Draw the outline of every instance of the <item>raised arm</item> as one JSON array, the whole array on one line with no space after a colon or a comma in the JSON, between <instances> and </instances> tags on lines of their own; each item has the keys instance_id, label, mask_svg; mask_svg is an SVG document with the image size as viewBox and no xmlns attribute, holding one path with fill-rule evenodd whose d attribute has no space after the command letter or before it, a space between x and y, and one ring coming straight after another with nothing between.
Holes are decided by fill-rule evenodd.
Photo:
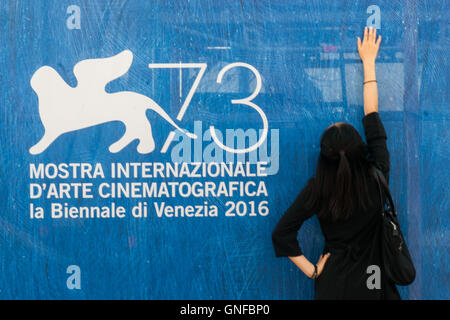
<instances>
[{"instance_id":1,"label":"raised arm","mask_svg":"<svg viewBox=\"0 0 450 320\"><path fill-rule=\"evenodd\" d=\"M358 51L363 62L364 76L364 109L365 115L374 112L378 112L378 95L376 78L375 67L375 62L378 51L381 41L381 37L380 35L376 41L376 29L366 27L364 30L364 36L362 44L361 40L358 36Z\"/></svg>"},{"instance_id":2,"label":"raised arm","mask_svg":"<svg viewBox=\"0 0 450 320\"><path fill-rule=\"evenodd\" d=\"M389 158L389 154L386 143L387 137L384 127L378 113L378 94L375 70L375 62L381 41L381 35L376 40L376 29L365 27L364 32L363 43L358 36L358 51L363 62L364 76L364 84L363 88L364 100L364 110L365 116L362 120L366 138L369 149L369 158L383 173L387 181L389 181L390 162Z\"/></svg>"}]
</instances>

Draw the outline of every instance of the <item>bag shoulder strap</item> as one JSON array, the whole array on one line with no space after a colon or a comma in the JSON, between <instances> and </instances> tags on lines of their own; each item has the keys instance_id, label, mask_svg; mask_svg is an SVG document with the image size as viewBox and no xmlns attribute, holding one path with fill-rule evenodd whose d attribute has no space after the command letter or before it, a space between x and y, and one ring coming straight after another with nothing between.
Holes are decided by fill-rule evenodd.
<instances>
[{"instance_id":1,"label":"bag shoulder strap","mask_svg":"<svg viewBox=\"0 0 450 320\"><path fill-rule=\"evenodd\" d=\"M382 195L382 190L381 192L382 186L383 186L391 208L394 215L395 216L397 216L397 214L392 197L390 191L390 189L385 178L383 174L379 169L372 165L371 169L372 173L377 181L379 192L381 204L382 209L384 205ZM381 185L380 183L381 180Z\"/></svg>"}]
</instances>

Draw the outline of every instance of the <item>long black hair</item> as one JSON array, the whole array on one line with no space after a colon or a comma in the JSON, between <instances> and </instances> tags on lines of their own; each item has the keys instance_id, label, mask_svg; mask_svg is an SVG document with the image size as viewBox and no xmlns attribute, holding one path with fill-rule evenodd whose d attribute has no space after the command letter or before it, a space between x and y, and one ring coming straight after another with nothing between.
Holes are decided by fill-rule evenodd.
<instances>
[{"instance_id":1,"label":"long black hair","mask_svg":"<svg viewBox=\"0 0 450 320\"><path fill-rule=\"evenodd\" d=\"M331 219L332 221L348 219L356 210L365 210L372 205L369 192L368 183L369 175L367 175L370 164L368 157L368 146L362 139L358 132L352 125L345 123L339 123L331 126L323 132L320 141L320 152L317 165L315 177L310 180L310 187L306 194L305 205L307 209L312 210L320 217Z\"/></svg>"}]
</instances>

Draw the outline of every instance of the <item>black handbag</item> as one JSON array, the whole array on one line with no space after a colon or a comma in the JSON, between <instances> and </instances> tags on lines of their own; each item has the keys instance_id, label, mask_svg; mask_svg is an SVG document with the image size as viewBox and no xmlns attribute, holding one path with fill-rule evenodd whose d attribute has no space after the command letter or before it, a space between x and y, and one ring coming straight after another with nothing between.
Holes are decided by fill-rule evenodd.
<instances>
[{"instance_id":1,"label":"black handbag","mask_svg":"<svg viewBox=\"0 0 450 320\"><path fill-rule=\"evenodd\" d=\"M398 285L409 285L415 280L416 271L410 254L399 225L397 214L391 195L389 187L383 174L379 169L372 165L372 173L375 177L377 182L381 201L382 214L381 245L382 264L387 278ZM382 187L384 187L385 194L387 197L386 207L385 208Z\"/></svg>"}]
</instances>

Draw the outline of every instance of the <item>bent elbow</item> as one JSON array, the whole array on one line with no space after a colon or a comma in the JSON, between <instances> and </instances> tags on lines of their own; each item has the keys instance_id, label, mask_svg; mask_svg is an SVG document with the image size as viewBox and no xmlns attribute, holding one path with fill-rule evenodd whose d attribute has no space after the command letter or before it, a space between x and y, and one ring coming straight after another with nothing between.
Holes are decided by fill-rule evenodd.
<instances>
[{"instance_id":1,"label":"bent elbow","mask_svg":"<svg viewBox=\"0 0 450 320\"><path fill-rule=\"evenodd\" d=\"M282 236L283 233L278 226L272 231L271 238L272 236L272 241L273 243L277 243Z\"/></svg>"}]
</instances>

